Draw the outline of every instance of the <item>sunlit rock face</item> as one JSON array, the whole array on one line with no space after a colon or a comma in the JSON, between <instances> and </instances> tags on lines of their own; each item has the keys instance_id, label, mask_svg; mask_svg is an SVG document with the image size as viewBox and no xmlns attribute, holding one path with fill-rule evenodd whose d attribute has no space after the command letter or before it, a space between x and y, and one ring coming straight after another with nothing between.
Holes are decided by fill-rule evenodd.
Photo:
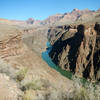
<instances>
[{"instance_id":1,"label":"sunlit rock face","mask_svg":"<svg viewBox=\"0 0 100 100\"><path fill-rule=\"evenodd\" d=\"M10 26L7 28L5 24L5 27L4 25L0 25L0 36L1 34L0 39L0 58L3 58L11 56L15 56L21 54L22 54L23 50L22 46L23 48L23 45L21 37L21 32L17 29L14 27ZM6 27L7 29L5 29Z\"/></svg>"}]
</instances>

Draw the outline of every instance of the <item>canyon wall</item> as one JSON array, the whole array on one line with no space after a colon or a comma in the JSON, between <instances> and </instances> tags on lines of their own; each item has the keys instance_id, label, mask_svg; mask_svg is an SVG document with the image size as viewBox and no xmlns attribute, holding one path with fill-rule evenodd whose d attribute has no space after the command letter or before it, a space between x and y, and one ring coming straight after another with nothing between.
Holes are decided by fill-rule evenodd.
<instances>
[{"instance_id":1,"label":"canyon wall","mask_svg":"<svg viewBox=\"0 0 100 100\"><path fill-rule=\"evenodd\" d=\"M49 55L52 59L55 64L61 67L61 68L71 72L80 77L84 77L91 80L100 80L100 24L96 23L97 24L82 24L80 25L60 26L53 28L49 29L48 34L48 38L50 42L52 45L52 49Z\"/></svg>"}]
</instances>

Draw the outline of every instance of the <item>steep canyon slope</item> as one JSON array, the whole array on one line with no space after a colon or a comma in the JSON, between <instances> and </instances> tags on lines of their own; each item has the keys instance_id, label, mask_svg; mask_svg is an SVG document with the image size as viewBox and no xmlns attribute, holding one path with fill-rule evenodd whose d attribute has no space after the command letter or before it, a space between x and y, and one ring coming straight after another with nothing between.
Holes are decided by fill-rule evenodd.
<instances>
[{"instance_id":1,"label":"steep canyon slope","mask_svg":"<svg viewBox=\"0 0 100 100\"><path fill-rule=\"evenodd\" d=\"M84 77L91 80L100 80L100 24L96 23L92 24L86 23L85 24L75 25L70 25L60 26L53 28L50 29L48 35L48 37L52 45L52 49L50 53L49 54L52 59L55 63L55 64L60 66L61 68L71 72L80 77Z\"/></svg>"},{"instance_id":2,"label":"steep canyon slope","mask_svg":"<svg viewBox=\"0 0 100 100\"><path fill-rule=\"evenodd\" d=\"M62 95L58 95L61 94L65 93L70 90L71 90L72 85L72 81L71 81L60 75L60 73L51 68L44 62L40 56L29 48L23 40L23 31L14 26L7 25L3 24L0 24L0 81L0 100L26 100L26 98L31 98L31 100L47 100L48 97L48 100L55 100L55 98L58 98L57 100L61 100L59 98L62 98ZM53 91L56 95L55 97L53 95ZM28 95L29 93L29 97Z\"/></svg>"}]
</instances>

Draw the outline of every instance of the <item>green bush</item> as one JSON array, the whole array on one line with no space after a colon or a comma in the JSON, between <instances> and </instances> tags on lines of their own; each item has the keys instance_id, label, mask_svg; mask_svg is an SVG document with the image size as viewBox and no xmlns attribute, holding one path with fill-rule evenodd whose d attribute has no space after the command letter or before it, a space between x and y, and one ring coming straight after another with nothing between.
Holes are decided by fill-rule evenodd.
<instances>
[{"instance_id":1,"label":"green bush","mask_svg":"<svg viewBox=\"0 0 100 100\"><path fill-rule=\"evenodd\" d=\"M40 90L43 85L41 81L39 80L32 80L32 81L25 83L27 84L22 85L22 89L21 87L22 91L31 90L29 89L36 90Z\"/></svg>"},{"instance_id":2,"label":"green bush","mask_svg":"<svg viewBox=\"0 0 100 100\"><path fill-rule=\"evenodd\" d=\"M22 81L26 75L26 74L28 70L29 69L25 67L25 68L20 69L16 74L16 80L18 81Z\"/></svg>"},{"instance_id":3,"label":"green bush","mask_svg":"<svg viewBox=\"0 0 100 100\"><path fill-rule=\"evenodd\" d=\"M35 94L33 90L29 90L25 91L25 92L23 96L23 99L21 100L34 100L35 98Z\"/></svg>"}]
</instances>

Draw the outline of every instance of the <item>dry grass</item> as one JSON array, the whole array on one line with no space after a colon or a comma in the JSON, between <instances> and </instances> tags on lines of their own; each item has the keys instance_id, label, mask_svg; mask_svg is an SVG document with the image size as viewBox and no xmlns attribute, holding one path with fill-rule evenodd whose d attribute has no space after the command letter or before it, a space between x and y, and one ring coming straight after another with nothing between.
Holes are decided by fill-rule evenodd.
<instances>
[{"instance_id":1,"label":"dry grass","mask_svg":"<svg viewBox=\"0 0 100 100\"><path fill-rule=\"evenodd\" d=\"M16 71L11 65L6 63L4 60L0 59L0 73L4 73L11 78L14 78L15 76Z\"/></svg>"},{"instance_id":2,"label":"dry grass","mask_svg":"<svg viewBox=\"0 0 100 100\"><path fill-rule=\"evenodd\" d=\"M67 96L68 100L100 100L100 85L96 85L95 83L95 85L91 83L82 84L80 80L80 79L74 77L73 79L74 81L73 87L74 86L73 90L70 94L69 92Z\"/></svg>"},{"instance_id":3,"label":"dry grass","mask_svg":"<svg viewBox=\"0 0 100 100\"><path fill-rule=\"evenodd\" d=\"M21 100L35 100L35 92L32 90L29 90L25 91L25 92L23 96L23 99Z\"/></svg>"},{"instance_id":4,"label":"dry grass","mask_svg":"<svg viewBox=\"0 0 100 100\"><path fill-rule=\"evenodd\" d=\"M29 69L25 67L21 69L16 73L16 79L18 82L23 80L25 77L28 70Z\"/></svg>"},{"instance_id":5,"label":"dry grass","mask_svg":"<svg viewBox=\"0 0 100 100\"><path fill-rule=\"evenodd\" d=\"M34 80L33 78L33 80L26 82L28 83L22 84L21 90L22 88L22 91L31 90L29 89L36 90L40 90L42 88L43 84L40 80Z\"/></svg>"}]
</instances>

